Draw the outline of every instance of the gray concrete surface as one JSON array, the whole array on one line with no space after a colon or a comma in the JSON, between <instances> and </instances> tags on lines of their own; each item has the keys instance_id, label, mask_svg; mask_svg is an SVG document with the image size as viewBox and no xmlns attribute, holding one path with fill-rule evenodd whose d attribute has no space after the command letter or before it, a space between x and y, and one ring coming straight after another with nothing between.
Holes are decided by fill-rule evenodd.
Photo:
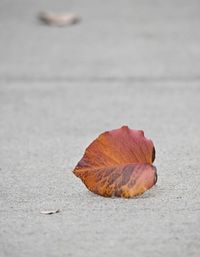
<instances>
[{"instance_id":1,"label":"gray concrete surface","mask_svg":"<svg viewBox=\"0 0 200 257\"><path fill-rule=\"evenodd\" d=\"M199 185L200 177L199 162L200 114L200 30L199 1L155 1L127 1L88 1L55 1L1 0L0 5L0 168L0 257L21 257L34 256L63 257L121 257L156 257L160 256L169 257L197 257L200 253L200 190ZM103 131L119 127L124 124L136 129L143 129L146 135L154 141L157 150L156 163L159 178L157 186L136 199L111 199L99 197L87 191L79 179L74 176L71 171L81 157L85 148L97 135ZM53 28L38 24L36 17L38 11L46 9L76 11L82 15L82 22L78 25L67 28ZM40 210L61 208L61 213L49 216L40 214Z\"/></svg>"}]
</instances>

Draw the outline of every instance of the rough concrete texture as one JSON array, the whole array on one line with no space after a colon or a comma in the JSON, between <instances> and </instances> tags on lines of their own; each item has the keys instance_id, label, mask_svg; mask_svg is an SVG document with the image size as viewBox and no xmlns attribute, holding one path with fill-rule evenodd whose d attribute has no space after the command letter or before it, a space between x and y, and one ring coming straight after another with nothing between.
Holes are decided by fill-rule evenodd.
<instances>
[{"instance_id":1,"label":"rough concrete texture","mask_svg":"<svg viewBox=\"0 0 200 257\"><path fill-rule=\"evenodd\" d=\"M118 256L129 257L161 257L197 257L200 253L200 190L199 185L200 177L199 162L200 112L200 30L199 1L143 1L88 1L10 1L2 0L0 4L1 25L0 57L0 257L19 257L35 256L54 257L114 257ZM70 172L82 156L86 146L100 133L106 130L117 128L125 124L136 129L144 129L145 135L154 141L157 153L155 162L159 176L157 185L142 196L135 199L112 199L100 197L88 192L80 180ZM82 17L82 23L68 28L56 28L38 24L36 17L38 11L46 9L77 11ZM48 216L40 214L40 210L53 209L61 209L60 213Z\"/></svg>"}]
</instances>

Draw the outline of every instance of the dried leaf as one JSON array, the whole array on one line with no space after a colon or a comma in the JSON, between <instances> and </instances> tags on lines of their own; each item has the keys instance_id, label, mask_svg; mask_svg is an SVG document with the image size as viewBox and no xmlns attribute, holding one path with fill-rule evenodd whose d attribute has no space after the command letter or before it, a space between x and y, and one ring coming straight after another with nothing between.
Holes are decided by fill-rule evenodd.
<instances>
[{"instance_id":1,"label":"dried leaf","mask_svg":"<svg viewBox=\"0 0 200 257\"><path fill-rule=\"evenodd\" d=\"M126 126L123 126L122 128L102 133L99 137L92 142L86 150L83 157L79 162L73 171L76 176L80 178L89 190L100 195L109 197L114 196L127 198L139 195L145 192L146 190L151 188L157 181L157 174L156 169L152 164L155 158L155 149L152 141L144 137L144 132L130 129Z\"/></svg>"},{"instance_id":2,"label":"dried leaf","mask_svg":"<svg viewBox=\"0 0 200 257\"><path fill-rule=\"evenodd\" d=\"M78 23L79 21L80 23L80 18L77 14L73 13L59 13L45 12L41 12L38 17L42 22L48 25L61 26L66 26Z\"/></svg>"},{"instance_id":3,"label":"dried leaf","mask_svg":"<svg viewBox=\"0 0 200 257\"><path fill-rule=\"evenodd\" d=\"M55 214L60 212L60 209L55 209L57 210L44 210L39 212L42 214L50 215Z\"/></svg>"}]
</instances>

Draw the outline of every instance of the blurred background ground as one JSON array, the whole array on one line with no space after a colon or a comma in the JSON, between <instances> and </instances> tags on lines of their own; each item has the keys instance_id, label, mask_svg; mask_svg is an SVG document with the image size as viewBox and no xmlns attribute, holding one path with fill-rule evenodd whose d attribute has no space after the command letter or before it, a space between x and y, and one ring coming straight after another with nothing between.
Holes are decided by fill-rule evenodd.
<instances>
[{"instance_id":1,"label":"blurred background ground","mask_svg":"<svg viewBox=\"0 0 200 257\"><path fill-rule=\"evenodd\" d=\"M59 1L1 0L0 5L0 239L0 256L46 256L99 257L105 255L109 257L120 256L128 257L133 256L142 257L155 256L199 256L200 248L199 152L200 124L199 110L200 106L200 2L193 0L189 1L129 0L110 1L84 0ZM136 129L144 129L146 136L153 139L157 150L156 163L159 177L157 186L137 199L107 199L89 193L71 171L81 157L85 148L97 135L103 131L119 127L125 124ZM79 24L69 27L60 28L46 26L38 22L37 15L41 10L77 12L83 18ZM60 208L62 212L49 216L41 215L39 210Z\"/></svg>"}]
</instances>

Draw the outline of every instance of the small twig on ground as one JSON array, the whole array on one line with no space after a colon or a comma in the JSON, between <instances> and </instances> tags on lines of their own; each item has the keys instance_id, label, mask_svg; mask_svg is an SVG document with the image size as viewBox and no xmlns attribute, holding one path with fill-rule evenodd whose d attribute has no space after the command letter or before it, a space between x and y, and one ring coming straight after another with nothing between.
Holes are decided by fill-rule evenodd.
<instances>
[{"instance_id":1,"label":"small twig on ground","mask_svg":"<svg viewBox=\"0 0 200 257\"><path fill-rule=\"evenodd\" d=\"M53 214L61 212L60 211L60 209L56 209L58 210L50 210L40 211L40 214L52 215Z\"/></svg>"}]
</instances>

